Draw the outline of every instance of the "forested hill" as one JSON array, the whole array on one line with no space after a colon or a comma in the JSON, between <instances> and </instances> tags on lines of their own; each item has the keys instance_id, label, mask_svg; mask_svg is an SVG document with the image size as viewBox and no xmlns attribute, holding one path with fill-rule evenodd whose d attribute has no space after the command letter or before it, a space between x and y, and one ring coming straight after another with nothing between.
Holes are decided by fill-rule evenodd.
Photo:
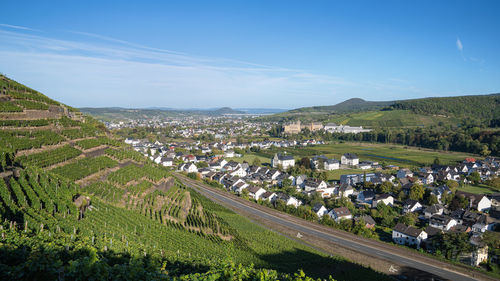
<instances>
[{"instance_id":1,"label":"forested hill","mask_svg":"<svg viewBox=\"0 0 500 281\"><path fill-rule=\"evenodd\" d=\"M431 115L438 115L458 117L471 117L481 119L488 119L493 116L497 118L500 116L500 94L493 94L489 95L476 95L448 97L434 97L417 99L393 101L368 101L358 98L353 98L337 104L329 106L319 106L299 108L287 112L288 114L299 113L317 113L319 112L331 114L345 114L357 112L385 110L408 110L416 114Z\"/></svg>"},{"instance_id":2,"label":"forested hill","mask_svg":"<svg viewBox=\"0 0 500 281\"><path fill-rule=\"evenodd\" d=\"M0 280L228 280L225 276L236 276L240 280L306 280L302 273L297 279L292 275L302 267L307 275L317 278L327 278L331 275L344 280L359 280L363 278L384 280L386 276L338 257L331 257L259 226L229 210L210 201L193 190L173 179L171 170L152 161L109 133L101 123L10 79L0 75L0 268Z\"/></svg>"},{"instance_id":3,"label":"forested hill","mask_svg":"<svg viewBox=\"0 0 500 281\"><path fill-rule=\"evenodd\" d=\"M427 98L411 100L397 101L389 107L393 109L409 110L417 114L450 116L466 118L474 118L492 122L499 123L500 113L500 94L493 94L489 95L467 96Z\"/></svg>"},{"instance_id":4,"label":"forested hill","mask_svg":"<svg viewBox=\"0 0 500 281\"><path fill-rule=\"evenodd\" d=\"M289 111L291 113L298 112L320 112L339 113L337 114L364 111L378 110L391 105L394 104L394 101L366 101L362 99L358 98L353 98L340 103L335 105L327 106L320 106L308 107L300 108Z\"/></svg>"}]
</instances>

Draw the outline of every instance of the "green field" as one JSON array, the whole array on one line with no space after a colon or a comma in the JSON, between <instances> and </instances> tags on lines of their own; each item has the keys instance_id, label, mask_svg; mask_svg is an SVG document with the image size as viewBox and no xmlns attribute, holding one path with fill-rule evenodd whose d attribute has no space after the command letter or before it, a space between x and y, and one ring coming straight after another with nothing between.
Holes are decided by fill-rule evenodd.
<instances>
[{"instance_id":1,"label":"green field","mask_svg":"<svg viewBox=\"0 0 500 281\"><path fill-rule=\"evenodd\" d=\"M393 110L389 111L371 111L339 115L333 118L328 119L328 122L331 122L339 124L354 126L373 127L414 127L436 125L440 122L447 124L455 124L459 122L459 119L440 116L419 115L407 110Z\"/></svg>"},{"instance_id":2,"label":"green field","mask_svg":"<svg viewBox=\"0 0 500 281\"><path fill-rule=\"evenodd\" d=\"M491 194L495 193L500 192L500 190L497 190L489 186L482 184L478 184L480 185L466 185L463 187L458 188L459 191L463 191L472 193L477 194Z\"/></svg>"},{"instance_id":3,"label":"green field","mask_svg":"<svg viewBox=\"0 0 500 281\"><path fill-rule=\"evenodd\" d=\"M246 154L241 157L239 157L227 158L228 161L233 161L241 163L245 161L249 163L251 165L255 158L258 158L261 162L261 164L266 164L264 163L270 164L271 162L271 158L265 157L259 155L251 154Z\"/></svg>"},{"instance_id":4,"label":"green field","mask_svg":"<svg viewBox=\"0 0 500 281\"><path fill-rule=\"evenodd\" d=\"M270 158L277 152L281 152L285 151L290 154L295 156L296 160L305 157L311 157L315 155L322 155L339 160L343 154L348 152L356 154L362 160L370 160L389 165L390 164L397 165L401 167L413 167L431 165L436 157L440 160L441 164L455 164L459 161L463 161L466 157L473 157L478 158L476 155L458 152L450 152L433 150L421 148L390 144L365 143L353 142L349 142L339 143L341 142L322 145L303 147L279 149L275 148L261 151L257 153L251 153L247 154L242 158L253 160L254 155L262 157L270 161Z\"/></svg>"}]
</instances>

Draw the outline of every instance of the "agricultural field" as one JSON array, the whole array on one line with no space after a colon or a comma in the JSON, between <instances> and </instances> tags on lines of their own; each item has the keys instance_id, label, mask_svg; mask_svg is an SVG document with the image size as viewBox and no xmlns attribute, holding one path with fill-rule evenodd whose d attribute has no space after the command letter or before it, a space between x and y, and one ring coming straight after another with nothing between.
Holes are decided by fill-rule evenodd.
<instances>
[{"instance_id":1,"label":"agricultural field","mask_svg":"<svg viewBox=\"0 0 500 281\"><path fill-rule=\"evenodd\" d=\"M424 127L432 125L437 125L441 122L444 124L455 124L459 123L459 120L455 118L440 116L433 116L417 114L407 110L392 110L388 111L370 111L346 114L336 116L326 121L338 124L354 126L373 127Z\"/></svg>"},{"instance_id":2,"label":"agricultural field","mask_svg":"<svg viewBox=\"0 0 500 281\"><path fill-rule=\"evenodd\" d=\"M78 180L96 173L102 170L116 166L119 164L115 161L105 156L100 156L93 158L84 158L80 159L75 162L62 166L56 168L51 170L54 173L67 178L74 181Z\"/></svg>"},{"instance_id":3,"label":"agricultural field","mask_svg":"<svg viewBox=\"0 0 500 281\"><path fill-rule=\"evenodd\" d=\"M27 156L22 156L17 158L18 161L24 165L33 165L44 168L52 165L72 159L80 155L81 151L75 148L68 145L63 146L52 150L47 150L37 153L31 154Z\"/></svg>"},{"instance_id":4,"label":"agricultural field","mask_svg":"<svg viewBox=\"0 0 500 281\"><path fill-rule=\"evenodd\" d=\"M463 191L478 194L489 194L498 193L500 190L497 190L495 189L490 186L484 184L481 184L477 185L469 185L461 186L457 189L460 191Z\"/></svg>"},{"instance_id":5,"label":"agricultural field","mask_svg":"<svg viewBox=\"0 0 500 281\"><path fill-rule=\"evenodd\" d=\"M348 152L353 153L360 157L360 161L366 160L377 161L381 163L396 165L402 167L416 167L430 165L434 162L435 158L439 159L441 164L454 164L459 161L463 161L466 157L482 158L472 154L457 152L451 152L432 150L428 149L391 144L365 143L353 142L337 142L328 144L293 148L275 148L267 150L262 150L256 153L249 153L245 154L246 159L253 159L254 155L267 158L269 162L275 153L285 151L295 157L296 161L303 157L311 157L315 155L322 155L339 160L343 154Z\"/></svg>"}]
</instances>

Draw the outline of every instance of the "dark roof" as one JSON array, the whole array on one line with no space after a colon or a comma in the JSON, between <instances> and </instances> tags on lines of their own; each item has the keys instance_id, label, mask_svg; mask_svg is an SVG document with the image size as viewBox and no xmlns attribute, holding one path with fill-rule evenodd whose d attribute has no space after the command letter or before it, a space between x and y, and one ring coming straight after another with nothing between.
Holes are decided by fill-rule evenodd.
<instances>
[{"instance_id":1,"label":"dark roof","mask_svg":"<svg viewBox=\"0 0 500 281\"><path fill-rule=\"evenodd\" d=\"M294 157L290 155L285 155L278 153L277 156L280 161L289 160L294 160Z\"/></svg>"},{"instance_id":2,"label":"dark roof","mask_svg":"<svg viewBox=\"0 0 500 281\"><path fill-rule=\"evenodd\" d=\"M355 219L356 222L362 219L367 224L374 225L376 224L375 220L370 216L368 215L364 215L356 218Z\"/></svg>"},{"instance_id":3,"label":"dark roof","mask_svg":"<svg viewBox=\"0 0 500 281\"><path fill-rule=\"evenodd\" d=\"M324 206L320 203L316 203L313 207L312 210L315 212L317 212Z\"/></svg>"},{"instance_id":4,"label":"dark roof","mask_svg":"<svg viewBox=\"0 0 500 281\"><path fill-rule=\"evenodd\" d=\"M440 211L438 210L444 209L443 206L442 206L438 204L434 204L434 205L427 207L424 211L424 212L428 212L434 214L434 213L438 213Z\"/></svg>"},{"instance_id":5,"label":"dark roof","mask_svg":"<svg viewBox=\"0 0 500 281\"><path fill-rule=\"evenodd\" d=\"M417 237L421 234L422 230L417 228L400 223L398 223L393 229L393 230L404 234L413 237Z\"/></svg>"},{"instance_id":6,"label":"dark roof","mask_svg":"<svg viewBox=\"0 0 500 281\"><path fill-rule=\"evenodd\" d=\"M358 159L358 158L355 154L351 153L344 153L346 154L342 155L348 159Z\"/></svg>"},{"instance_id":7,"label":"dark roof","mask_svg":"<svg viewBox=\"0 0 500 281\"><path fill-rule=\"evenodd\" d=\"M250 194L251 193L255 193L261 189L261 188L257 186L252 185L247 188Z\"/></svg>"},{"instance_id":8,"label":"dark roof","mask_svg":"<svg viewBox=\"0 0 500 281\"><path fill-rule=\"evenodd\" d=\"M442 230L437 228L435 228L431 226L427 226L424 231L428 234L428 237L431 237L436 236L442 233Z\"/></svg>"}]
</instances>

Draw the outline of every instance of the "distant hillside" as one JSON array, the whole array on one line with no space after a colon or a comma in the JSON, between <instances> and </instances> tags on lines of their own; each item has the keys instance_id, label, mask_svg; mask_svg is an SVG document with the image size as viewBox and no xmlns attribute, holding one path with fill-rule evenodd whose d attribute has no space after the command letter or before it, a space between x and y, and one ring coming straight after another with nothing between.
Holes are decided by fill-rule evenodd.
<instances>
[{"instance_id":1,"label":"distant hillside","mask_svg":"<svg viewBox=\"0 0 500 281\"><path fill-rule=\"evenodd\" d=\"M278 121L285 122L295 120L329 122L354 126L377 127L422 127L441 124L457 125L465 118L478 121L486 126L496 127L500 126L500 94L493 94L489 95L480 95L449 97L439 97L394 101L367 101L357 98L350 99L332 106L320 106L300 108L262 118L262 120Z\"/></svg>"},{"instance_id":2,"label":"distant hillside","mask_svg":"<svg viewBox=\"0 0 500 281\"><path fill-rule=\"evenodd\" d=\"M449 97L442 97L397 101L390 108L402 110L409 110L417 114L460 117L471 117L488 121L494 120L500 118L500 94L493 94L489 95L478 95Z\"/></svg>"},{"instance_id":3,"label":"distant hillside","mask_svg":"<svg viewBox=\"0 0 500 281\"><path fill-rule=\"evenodd\" d=\"M132 119L142 119L161 118L185 116L197 115L214 116L218 116L226 114L245 114L245 112L225 107L217 109L182 109L160 108L141 108L139 109L129 108L111 107L97 108L84 107L80 108L81 112L88 114L102 121L112 121Z\"/></svg>"},{"instance_id":4,"label":"distant hillside","mask_svg":"<svg viewBox=\"0 0 500 281\"><path fill-rule=\"evenodd\" d=\"M320 106L308 107L296 109L289 111L290 113L297 112L320 112L339 113L337 114L346 113L356 112L363 111L369 111L381 109L388 106L394 104L394 101L366 101L362 99L358 98L352 98L343 102L334 105L328 106Z\"/></svg>"}]
</instances>

